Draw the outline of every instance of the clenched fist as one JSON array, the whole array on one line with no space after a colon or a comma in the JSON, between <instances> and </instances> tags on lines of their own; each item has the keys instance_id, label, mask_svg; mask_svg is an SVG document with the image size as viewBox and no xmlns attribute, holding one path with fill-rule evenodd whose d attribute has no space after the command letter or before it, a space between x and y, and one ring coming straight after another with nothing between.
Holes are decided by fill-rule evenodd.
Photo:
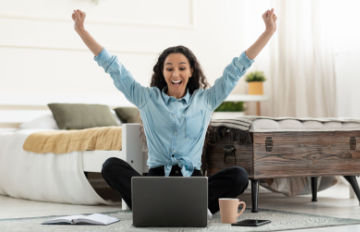
<instances>
[{"instance_id":1,"label":"clenched fist","mask_svg":"<svg viewBox=\"0 0 360 232\"><path fill-rule=\"evenodd\" d=\"M84 23L86 15L85 12L84 12L80 10L74 10L73 15L72 13L72 18L74 22L74 27L75 31L80 32L84 30Z\"/></svg>"},{"instance_id":2,"label":"clenched fist","mask_svg":"<svg viewBox=\"0 0 360 232\"><path fill-rule=\"evenodd\" d=\"M262 16L263 19L266 27L266 30L271 32L275 32L276 30L276 23L277 17L274 12L274 9L270 9L272 10L267 10Z\"/></svg>"}]
</instances>

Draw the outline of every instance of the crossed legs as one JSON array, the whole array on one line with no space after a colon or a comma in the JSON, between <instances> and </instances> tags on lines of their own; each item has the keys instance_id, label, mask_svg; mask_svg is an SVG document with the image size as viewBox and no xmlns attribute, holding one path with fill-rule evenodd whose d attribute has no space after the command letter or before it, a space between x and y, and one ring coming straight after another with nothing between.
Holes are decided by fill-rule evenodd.
<instances>
[{"instance_id":1,"label":"crossed legs","mask_svg":"<svg viewBox=\"0 0 360 232\"><path fill-rule=\"evenodd\" d=\"M219 211L218 199L224 197L234 198L243 193L247 187L248 183L248 175L244 168L238 167L230 167L222 170L213 175L208 178L208 208L213 214ZM131 210L132 207L131 200L131 178L134 176L139 176L141 175L126 162L120 159L113 157L104 162L102 170L102 175L110 187L120 192L123 199ZM163 176L164 174L157 171L150 169L148 176L149 175ZM171 172L170 175L175 175L175 172Z\"/></svg>"}]
</instances>

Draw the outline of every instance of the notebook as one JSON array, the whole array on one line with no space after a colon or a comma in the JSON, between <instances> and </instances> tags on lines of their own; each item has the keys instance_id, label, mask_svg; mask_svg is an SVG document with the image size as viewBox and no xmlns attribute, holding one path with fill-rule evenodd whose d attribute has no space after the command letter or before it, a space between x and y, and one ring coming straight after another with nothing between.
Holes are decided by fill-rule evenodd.
<instances>
[{"instance_id":1,"label":"notebook","mask_svg":"<svg viewBox=\"0 0 360 232\"><path fill-rule=\"evenodd\" d=\"M132 194L133 225L137 227L207 227L208 191L208 182L207 177L152 177L140 176L138 177L133 177L131 182Z\"/></svg>"},{"instance_id":2,"label":"notebook","mask_svg":"<svg viewBox=\"0 0 360 232\"><path fill-rule=\"evenodd\" d=\"M42 223L43 224L84 224L103 225L108 225L119 221L119 219L107 215L101 214L92 214L90 215L75 215L59 217L48 220Z\"/></svg>"}]
</instances>

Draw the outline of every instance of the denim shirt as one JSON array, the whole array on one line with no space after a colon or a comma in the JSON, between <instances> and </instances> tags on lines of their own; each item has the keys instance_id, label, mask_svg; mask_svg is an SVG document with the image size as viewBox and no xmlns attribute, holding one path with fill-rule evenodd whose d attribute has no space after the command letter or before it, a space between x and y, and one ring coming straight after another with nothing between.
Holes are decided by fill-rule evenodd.
<instances>
[{"instance_id":1,"label":"denim shirt","mask_svg":"<svg viewBox=\"0 0 360 232\"><path fill-rule=\"evenodd\" d=\"M183 176L191 176L195 168L200 170L202 151L206 133L213 111L223 102L233 89L237 82L254 61L249 59L244 52L238 57L233 58L232 62L226 67L221 77L217 79L212 87L207 89L197 89L191 94L187 91L184 97L180 99L166 95L166 89L161 90L156 87L146 87L142 86L135 80L127 69L118 61L117 57L109 54L105 48L94 59L112 78L116 87L123 93L128 100L138 107L143 124L148 146L148 158L147 165L151 168L164 166L165 176L169 176L172 165L178 165L181 169Z\"/></svg>"}]
</instances>

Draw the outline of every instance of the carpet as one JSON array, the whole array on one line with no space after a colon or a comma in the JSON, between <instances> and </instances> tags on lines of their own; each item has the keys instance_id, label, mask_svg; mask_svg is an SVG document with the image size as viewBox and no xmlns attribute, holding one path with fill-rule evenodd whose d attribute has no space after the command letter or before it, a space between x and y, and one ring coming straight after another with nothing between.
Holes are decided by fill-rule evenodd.
<instances>
[{"instance_id":1,"label":"carpet","mask_svg":"<svg viewBox=\"0 0 360 232\"><path fill-rule=\"evenodd\" d=\"M253 228L247 227L234 227L228 224L222 224L220 221L220 217L219 213L215 214L211 220L209 220L208 227L204 228L136 228L132 226L132 215L130 211L118 211L105 214L121 219L121 221L107 226L81 225L41 225L42 222L55 216L27 218L7 219L0 219L0 230L8 232L27 231L41 232L46 231L66 232L71 231L97 231L101 232L106 231L161 231L171 231L175 232L186 231L191 231L195 232L199 231L237 231L241 232L254 231L282 231L298 229L304 229L336 226L345 225L360 224L360 220L354 219L348 219L297 213L266 209L260 209L259 213L251 213L251 209L247 209L239 219L267 219L272 221L271 223L263 226Z\"/></svg>"}]
</instances>

